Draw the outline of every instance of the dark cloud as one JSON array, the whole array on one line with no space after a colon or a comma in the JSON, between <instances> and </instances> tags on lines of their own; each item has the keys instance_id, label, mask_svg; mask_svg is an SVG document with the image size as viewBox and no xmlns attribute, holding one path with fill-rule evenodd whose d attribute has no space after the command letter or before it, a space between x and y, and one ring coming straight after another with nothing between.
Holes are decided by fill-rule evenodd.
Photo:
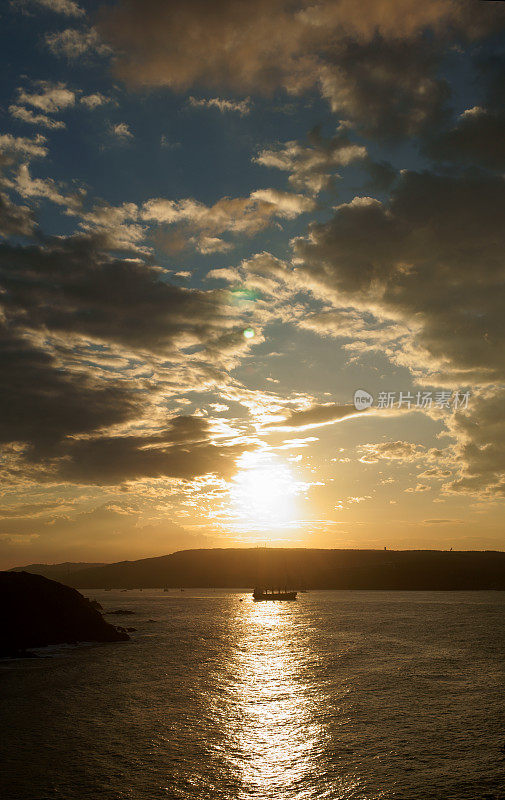
<instances>
[{"instance_id":1,"label":"dark cloud","mask_svg":"<svg viewBox=\"0 0 505 800\"><path fill-rule=\"evenodd\" d=\"M456 440L456 462L460 468L460 476L448 484L447 488L453 491L472 494L501 497L505 496L505 391L502 387L473 398L467 411L456 414L449 420L449 430Z\"/></svg>"},{"instance_id":2,"label":"dark cloud","mask_svg":"<svg viewBox=\"0 0 505 800\"><path fill-rule=\"evenodd\" d=\"M113 381L104 386L95 385L87 374L76 371L65 371L52 355L41 347L37 347L21 334L12 332L2 323L0 329L0 369L2 376L2 391L0 395L0 441L4 443L13 442L27 443L31 446L30 458L36 460L49 452L67 435L89 433L96 429L126 421L139 415L142 405L132 384L127 382Z\"/></svg>"},{"instance_id":3,"label":"dark cloud","mask_svg":"<svg viewBox=\"0 0 505 800\"><path fill-rule=\"evenodd\" d=\"M5 193L0 192L0 237L21 236L29 236L34 232L36 225L33 214L28 207L14 204Z\"/></svg>"},{"instance_id":4,"label":"dark cloud","mask_svg":"<svg viewBox=\"0 0 505 800\"><path fill-rule=\"evenodd\" d=\"M403 172L387 204L371 198L356 198L350 203L341 205L328 223L312 225L308 237L295 242L297 283L311 289L318 296L337 308L371 313L378 321L391 320L382 350L393 361L408 367L421 380L471 389L470 410L447 415L444 421L454 439L454 463L460 475L446 485L446 490L498 497L505 493L505 429L503 425L503 389L498 388L505 380L503 299L505 286L503 274L505 187L503 177L473 170L456 174ZM363 460L386 458L416 459L423 456L412 444L399 442L370 446ZM353 321L353 337L366 340L366 325L360 335L358 316ZM441 466L446 468L433 477L447 478L447 460L440 454ZM389 328L396 325L400 336L392 340ZM436 460L440 455L431 450L427 455ZM349 332L344 323L341 336Z\"/></svg>"},{"instance_id":5,"label":"dark cloud","mask_svg":"<svg viewBox=\"0 0 505 800\"><path fill-rule=\"evenodd\" d=\"M2 301L8 319L15 324L28 324L31 328L78 334L103 341L168 353L177 338L183 337L194 344L210 339L215 331L220 333L227 324L226 313L221 309L221 292L191 290L169 284L163 272L138 260L116 259L104 254L99 237L77 236L69 239L54 239L40 246L20 247L4 245L0 251L0 282L4 290Z\"/></svg>"},{"instance_id":6,"label":"dark cloud","mask_svg":"<svg viewBox=\"0 0 505 800\"><path fill-rule=\"evenodd\" d=\"M425 153L432 158L449 163L464 164L472 164L489 169L503 170L505 165L505 54L501 45L479 49L474 59L476 86L479 92L478 102L472 107L465 110L458 118L453 125L429 138L424 147Z\"/></svg>"},{"instance_id":7,"label":"dark cloud","mask_svg":"<svg viewBox=\"0 0 505 800\"><path fill-rule=\"evenodd\" d=\"M222 378L222 361L244 348L244 339L239 330L234 332L220 292L190 290L168 284L165 272L136 259L118 259L104 252L100 236L79 236L44 241L28 246L3 245L0 249L0 280L3 321L0 330L0 366L5 385L0 399L0 442L25 444L23 457L30 474L42 480L99 483L112 483L143 477L172 476L189 478L209 472L229 473L239 450L213 445L206 422L199 418L175 418L163 433L152 435L144 433L153 429L151 391L159 392L159 386L130 372L129 362L145 363L151 352L153 362L160 363L175 385L182 377L169 369L170 360L183 363L187 347L202 351L201 367ZM121 435L117 428L135 420L136 435ZM117 346L125 355L116 363L106 355ZM105 354L104 368L98 371L95 366Z\"/></svg>"},{"instance_id":8,"label":"dark cloud","mask_svg":"<svg viewBox=\"0 0 505 800\"><path fill-rule=\"evenodd\" d=\"M208 473L228 475L233 471L235 460L244 450L244 446L228 446L213 444L209 423L201 417L176 416L161 433L130 435L99 433L101 429L136 419L140 421L146 410L147 401L132 381L111 381L104 386L94 385L87 374L62 369L48 353L2 327L0 331L0 366L4 380L3 390L0 398L0 441L4 443L17 442L26 444L22 459L27 474L38 480L93 484L114 484L147 477L175 477L189 479Z\"/></svg>"},{"instance_id":9,"label":"dark cloud","mask_svg":"<svg viewBox=\"0 0 505 800\"><path fill-rule=\"evenodd\" d=\"M399 39L391 41L377 36L370 41L347 39L339 43L332 49L322 75L322 93L329 101L333 111L341 117L351 120L365 133L380 138L394 138L424 133L435 125L440 126L446 118L448 101L450 94L449 85L437 75L440 59L440 50L433 44L428 44L424 39L413 41Z\"/></svg>"},{"instance_id":10,"label":"dark cloud","mask_svg":"<svg viewBox=\"0 0 505 800\"><path fill-rule=\"evenodd\" d=\"M493 382L504 378L503 341L505 320L502 312L503 274L505 183L501 177L470 173L458 176L403 172L388 204L369 198L356 198L350 203L341 205L328 223L311 225L308 237L295 242L297 280L338 307L351 307L402 323L411 332L405 347L388 354L415 369L427 369L448 380Z\"/></svg>"},{"instance_id":11,"label":"dark cloud","mask_svg":"<svg viewBox=\"0 0 505 800\"><path fill-rule=\"evenodd\" d=\"M136 85L167 85L177 89L186 89L194 85L211 86L227 85L235 89L251 89L270 90L291 80L290 72L297 71L297 61L302 45L300 41L304 27L282 0L257 0L254 4L247 0L217 0L211 4L203 0L189 0L183 4L166 3L161 0L127 0L114 6L102 7L98 27L120 53L116 68L117 74L129 83Z\"/></svg>"},{"instance_id":12,"label":"dark cloud","mask_svg":"<svg viewBox=\"0 0 505 800\"><path fill-rule=\"evenodd\" d=\"M91 439L67 440L60 450L61 459L56 466L58 478L69 482L89 484L117 484L125 481L146 478L172 477L191 480L197 476L213 473L222 476L229 476L233 472L236 458L247 448L243 445L221 446L213 442L209 423L201 417L180 416L173 419L167 429L155 435L139 436L99 436Z\"/></svg>"},{"instance_id":13,"label":"dark cloud","mask_svg":"<svg viewBox=\"0 0 505 800\"><path fill-rule=\"evenodd\" d=\"M477 106L465 112L458 120L455 126L431 140L425 149L426 154L435 159L448 162L470 164L474 164L490 169L503 170L505 166L505 114L494 112L482 107Z\"/></svg>"},{"instance_id":14,"label":"dark cloud","mask_svg":"<svg viewBox=\"0 0 505 800\"><path fill-rule=\"evenodd\" d=\"M441 56L451 38L481 36L502 26L505 18L501 4L440 0L423 3L370 1L364 13L360 4L327 0L314 4L309 0L219 0L210 4L204 0L188 0L183 4L168 3L163 0L124 0L112 6L102 8L98 27L117 49L116 74L133 86L168 86L179 91L193 87L224 87L240 92L272 92L282 87L296 94L318 86L329 100L334 111L380 136L410 135L441 119L448 88L438 77Z\"/></svg>"}]
</instances>

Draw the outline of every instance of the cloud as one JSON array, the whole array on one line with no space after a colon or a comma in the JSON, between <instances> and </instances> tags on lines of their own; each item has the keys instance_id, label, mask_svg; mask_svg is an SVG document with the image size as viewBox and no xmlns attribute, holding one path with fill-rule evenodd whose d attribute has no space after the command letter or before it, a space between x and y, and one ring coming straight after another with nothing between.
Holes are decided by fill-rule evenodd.
<instances>
[{"instance_id":1,"label":"cloud","mask_svg":"<svg viewBox=\"0 0 505 800\"><path fill-rule=\"evenodd\" d=\"M223 378L223 370L248 346L222 291L198 291L168 284L165 271L132 258L122 260L108 255L103 235L96 233L67 238L43 239L25 246L0 245L0 367L6 383L0 399L0 440L6 444L4 467L5 479L108 484L145 477L167 476L185 479L209 473L229 476L237 457L247 445L233 441L217 443L209 422L201 417L175 417L167 423L166 399L192 386L202 388L204 374L209 384ZM0 220L14 228L12 209L0 203Z\"/></svg>"},{"instance_id":2,"label":"cloud","mask_svg":"<svg viewBox=\"0 0 505 800\"><path fill-rule=\"evenodd\" d=\"M17 103L9 106L11 115L27 123L41 125L50 129L58 129L65 128L65 122L50 118L47 114L53 114L71 107L75 105L76 99L75 93L67 88L66 83L58 83L54 84L46 81L39 81L35 84L39 90L31 93L20 87L17 92ZM26 106L31 106L41 113L36 113Z\"/></svg>"},{"instance_id":3,"label":"cloud","mask_svg":"<svg viewBox=\"0 0 505 800\"><path fill-rule=\"evenodd\" d=\"M118 52L115 69L117 75L131 86L167 86L180 92L192 87L227 88L237 92L271 93L281 88L297 94L318 86L334 111L379 135L409 135L425 128L441 117L448 89L439 76L440 61L449 41L480 36L503 27L504 13L497 3L471 4L438 0L420 4L410 0L398 0L385 4L380 0L368 0L365 13L347 0L322 0L316 5L307 0L294 5L285 0L221 0L210 5L203 0L188 0L183 8L158 0L123 0L112 7L102 8L97 26Z\"/></svg>"},{"instance_id":4,"label":"cloud","mask_svg":"<svg viewBox=\"0 0 505 800\"><path fill-rule=\"evenodd\" d=\"M224 281L231 285L228 294L229 300L233 307L250 315L253 311L257 335L259 326L264 326L270 323L286 322L292 324L295 319L303 317L306 312L304 307L293 302L293 289L291 285L291 274L288 263L267 252L262 252L242 261L237 267L215 269L208 272L206 279Z\"/></svg>"},{"instance_id":5,"label":"cloud","mask_svg":"<svg viewBox=\"0 0 505 800\"><path fill-rule=\"evenodd\" d=\"M218 237L203 235L200 236L195 240L190 239L186 240L183 234L180 239L181 249L192 243L194 241L196 248L202 255L221 252L226 252L234 248L232 243L223 240Z\"/></svg>"},{"instance_id":6,"label":"cloud","mask_svg":"<svg viewBox=\"0 0 505 800\"><path fill-rule=\"evenodd\" d=\"M240 101L232 101L218 97L203 99L198 99L192 96L190 96L188 100L188 106L192 108L217 108L221 113L232 112L240 113L240 116L244 116L249 114L251 110L251 102L250 97Z\"/></svg>"},{"instance_id":7,"label":"cloud","mask_svg":"<svg viewBox=\"0 0 505 800\"><path fill-rule=\"evenodd\" d=\"M504 320L499 299L502 293L502 256L505 240L501 211L505 203L505 183L502 177L472 172L456 175L403 171L389 200L384 204L373 198L359 197L339 206L330 222L310 225L308 237L295 240L295 279L300 287L304 286L327 303L371 314L378 320L400 325L399 331L408 332L399 346L386 347L385 351L391 360L409 367L419 376L430 374L440 382L467 385L473 382L492 383L505 377L501 345L504 333Z\"/></svg>"},{"instance_id":8,"label":"cloud","mask_svg":"<svg viewBox=\"0 0 505 800\"><path fill-rule=\"evenodd\" d=\"M303 430L311 428L334 423L357 415L354 405L338 404L316 404L304 409L291 411L281 420L269 426L269 429L290 430L302 429Z\"/></svg>"},{"instance_id":9,"label":"cloud","mask_svg":"<svg viewBox=\"0 0 505 800\"><path fill-rule=\"evenodd\" d=\"M32 178L27 164L22 164L13 180L6 183L13 188L24 198L40 198L48 200L57 205L62 206L70 213L74 213L81 208L83 194L81 190L70 194L63 194L55 181L48 178L44 179Z\"/></svg>"},{"instance_id":10,"label":"cloud","mask_svg":"<svg viewBox=\"0 0 505 800\"><path fill-rule=\"evenodd\" d=\"M109 436L68 440L61 449L61 460L58 466L59 477L65 481L89 484L116 484L145 477L152 478L169 477L189 480L199 476L213 473L222 476L230 476L234 469L236 458L244 452L245 445L219 445L213 442L209 423L200 417L180 416L172 419L167 429L157 434L148 436Z\"/></svg>"},{"instance_id":11,"label":"cloud","mask_svg":"<svg viewBox=\"0 0 505 800\"><path fill-rule=\"evenodd\" d=\"M16 137L10 134L2 134L0 138L0 186L6 189L13 189L18 191L18 178L25 173L29 175L27 164L19 166L19 161L28 162L34 158L43 158L48 154L47 139L40 134L32 138L24 137ZM33 212L28 206L15 204L5 191L0 191L0 236L7 238L11 236L32 236L37 226Z\"/></svg>"},{"instance_id":12,"label":"cloud","mask_svg":"<svg viewBox=\"0 0 505 800\"><path fill-rule=\"evenodd\" d=\"M98 237L78 237L49 240L42 245L18 249L5 244L0 251L0 276L3 289L2 300L7 319L25 324L28 318L30 329L56 333L75 334L101 342L114 343L167 355L174 354L178 343L185 346L205 344L229 330L234 324L220 291L199 291L168 284L163 271L145 264L139 260L111 258L102 250L104 242Z\"/></svg>"},{"instance_id":13,"label":"cloud","mask_svg":"<svg viewBox=\"0 0 505 800\"><path fill-rule=\"evenodd\" d=\"M66 84L62 83L54 84L42 81L38 84L41 90L37 93L29 93L23 88L18 89L18 95L17 102L24 105L30 105L39 110L45 113L55 113L61 110L66 109L74 105L76 100L75 93L67 88Z\"/></svg>"},{"instance_id":14,"label":"cloud","mask_svg":"<svg viewBox=\"0 0 505 800\"><path fill-rule=\"evenodd\" d=\"M486 168L501 170L505 169L505 114L482 107L476 106L462 113L454 127L441 133L426 145L425 152L432 158L447 162L479 165Z\"/></svg>"},{"instance_id":15,"label":"cloud","mask_svg":"<svg viewBox=\"0 0 505 800\"><path fill-rule=\"evenodd\" d=\"M431 467L418 474L418 478L432 479L441 480L450 477L452 473L452 469L445 469L441 467Z\"/></svg>"},{"instance_id":16,"label":"cloud","mask_svg":"<svg viewBox=\"0 0 505 800\"><path fill-rule=\"evenodd\" d=\"M92 93L94 94L80 97L80 103L86 106L88 109L93 110L112 101L109 98L100 93Z\"/></svg>"},{"instance_id":17,"label":"cloud","mask_svg":"<svg viewBox=\"0 0 505 800\"><path fill-rule=\"evenodd\" d=\"M401 441L384 442L373 444L364 444L359 448L363 455L359 460L363 463L375 463L380 460L394 460L404 462L411 462L421 458L426 458L428 454L426 450L422 445L418 445L411 442Z\"/></svg>"},{"instance_id":18,"label":"cloud","mask_svg":"<svg viewBox=\"0 0 505 800\"><path fill-rule=\"evenodd\" d=\"M446 117L446 107L450 93L448 84L438 75L440 52L435 44L430 45L424 40L389 40L376 37L368 41L348 39L341 41L333 48L321 75L321 91L335 113L347 120L353 121L363 133L382 139L408 137L429 131L436 125L442 124Z\"/></svg>"},{"instance_id":19,"label":"cloud","mask_svg":"<svg viewBox=\"0 0 505 800\"><path fill-rule=\"evenodd\" d=\"M146 248L141 246L146 234L146 227L138 223L139 214L137 205L133 203L124 203L120 206L111 206L104 203L95 205L91 210L81 214L80 226L83 230L102 237L104 246L115 250L147 252Z\"/></svg>"},{"instance_id":20,"label":"cloud","mask_svg":"<svg viewBox=\"0 0 505 800\"><path fill-rule=\"evenodd\" d=\"M124 141L133 140L134 136L126 123L122 122L112 126L111 130L111 134L115 136L119 139Z\"/></svg>"},{"instance_id":21,"label":"cloud","mask_svg":"<svg viewBox=\"0 0 505 800\"><path fill-rule=\"evenodd\" d=\"M4 192L0 192L0 236L7 238L11 236L29 236L34 232L36 225L32 212L28 207L24 206L15 205Z\"/></svg>"},{"instance_id":22,"label":"cloud","mask_svg":"<svg viewBox=\"0 0 505 800\"><path fill-rule=\"evenodd\" d=\"M30 124L37 125L41 125L49 129L62 129L66 127L63 121L50 118L46 115L42 114L36 114L28 108L14 104L9 106L9 113L14 117Z\"/></svg>"},{"instance_id":23,"label":"cloud","mask_svg":"<svg viewBox=\"0 0 505 800\"><path fill-rule=\"evenodd\" d=\"M250 198L254 201L259 201L264 203L273 208L273 213L281 217L288 219L293 219L301 214L314 210L315 206L315 202L310 198L300 194L296 194L276 189L264 189L251 192Z\"/></svg>"},{"instance_id":24,"label":"cloud","mask_svg":"<svg viewBox=\"0 0 505 800\"><path fill-rule=\"evenodd\" d=\"M22 137L16 137L10 134L0 135L0 163L11 162L18 158L28 159L36 157L44 157L48 155L47 141L46 137L40 134L36 135L34 138Z\"/></svg>"},{"instance_id":25,"label":"cloud","mask_svg":"<svg viewBox=\"0 0 505 800\"><path fill-rule=\"evenodd\" d=\"M297 322L300 328L314 332L323 337L329 337L351 340L344 345L346 349L358 352L363 348L369 351L376 349L383 351L385 346L392 347L400 347L406 335L405 329L397 323L393 324L386 324L376 321L372 322L368 319L366 314L343 308L337 309L325 308L319 312L303 314Z\"/></svg>"},{"instance_id":26,"label":"cloud","mask_svg":"<svg viewBox=\"0 0 505 800\"><path fill-rule=\"evenodd\" d=\"M68 17L80 17L85 15L85 11L73 0L11 0L11 7L18 9L23 9L27 6L33 5L45 10L53 11Z\"/></svg>"},{"instance_id":27,"label":"cloud","mask_svg":"<svg viewBox=\"0 0 505 800\"><path fill-rule=\"evenodd\" d=\"M351 142L346 132L339 133L331 139L325 140L321 135L319 130L315 129L309 134L307 146L295 141L289 141L275 148L267 148L262 150L254 160L257 163L284 171L289 173L289 181L295 188L309 191L315 194L331 187L337 175L336 170L349 164L356 160L360 160L366 157L366 148Z\"/></svg>"},{"instance_id":28,"label":"cloud","mask_svg":"<svg viewBox=\"0 0 505 800\"><path fill-rule=\"evenodd\" d=\"M14 507L0 507L0 519L18 518L25 517L34 517L47 510L56 506L55 502L43 502L39 503L25 503L19 504Z\"/></svg>"},{"instance_id":29,"label":"cloud","mask_svg":"<svg viewBox=\"0 0 505 800\"><path fill-rule=\"evenodd\" d=\"M229 249L231 244L221 239L219 234L228 233L252 236L267 227L275 218L292 219L301 214L311 210L316 206L313 199L300 194L296 194L273 189L254 190L248 197L231 198L227 197L221 198L211 206L207 206L200 202L190 198L177 201L160 198L151 199L143 204L140 213L141 219L150 222L154 222L162 226L173 226L157 239L158 243L175 252L187 246L193 246L202 253L217 252Z\"/></svg>"},{"instance_id":30,"label":"cloud","mask_svg":"<svg viewBox=\"0 0 505 800\"><path fill-rule=\"evenodd\" d=\"M202 0L190 0L182 8L151 0L148 4L132 1L110 9L102 9L99 28L123 52L117 66L118 75L137 85L168 85L178 89L186 89L197 84L213 86L223 83L234 88L256 88L258 83L263 88L282 81L295 66L293 60L299 47L297 40L303 27L293 16L283 10L283 2L260 0L256 4L223 0L210 6ZM287 69L282 66L283 59L288 61Z\"/></svg>"},{"instance_id":31,"label":"cloud","mask_svg":"<svg viewBox=\"0 0 505 800\"><path fill-rule=\"evenodd\" d=\"M452 415L448 421L449 431L456 441L455 448L455 460L460 468L460 475L446 485L446 489L454 492L479 495L485 498L501 497L505 496L505 420L503 412L505 400L505 390L501 387L488 390L473 398L468 410Z\"/></svg>"},{"instance_id":32,"label":"cloud","mask_svg":"<svg viewBox=\"0 0 505 800\"><path fill-rule=\"evenodd\" d=\"M42 453L46 453L67 435L90 432L97 428L125 421L139 414L141 406L133 386L125 382L111 382L105 386L99 386L84 373L77 370L64 372L57 359L41 347L33 344L20 332L1 323L0 328L0 361L5 383L0 398L0 441L26 443L30 445L32 459L36 460Z\"/></svg>"},{"instance_id":33,"label":"cloud","mask_svg":"<svg viewBox=\"0 0 505 800\"><path fill-rule=\"evenodd\" d=\"M58 32L46 34L45 39L45 43L52 54L58 57L64 57L70 60L75 60L87 55L107 56L111 54L112 50L107 44L103 42L97 30L94 27L82 30L76 29L68 29Z\"/></svg>"}]
</instances>

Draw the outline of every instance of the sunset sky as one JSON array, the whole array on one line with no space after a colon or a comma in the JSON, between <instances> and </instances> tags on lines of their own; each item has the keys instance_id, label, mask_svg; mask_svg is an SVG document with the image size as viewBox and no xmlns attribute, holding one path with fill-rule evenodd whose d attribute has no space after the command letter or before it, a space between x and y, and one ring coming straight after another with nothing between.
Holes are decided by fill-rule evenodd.
<instances>
[{"instance_id":1,"label":"sunset sky","mask_svg":"<svg viewBox=\"0 0 505 800\"><path fill-rule=\"evenodd\" d=\"M10 0L1 14L2 72L0 150L1 454L0 567L43 561L107 561L165 554L177 549L257 544L322 547L504 549L505 441L504 255L505 251L505 3L453 0L248 0L119 0L115 5L67 0ZM373 395L372 407L357 412L352 399L359 388Z\"/></svg>"}]
</instances>

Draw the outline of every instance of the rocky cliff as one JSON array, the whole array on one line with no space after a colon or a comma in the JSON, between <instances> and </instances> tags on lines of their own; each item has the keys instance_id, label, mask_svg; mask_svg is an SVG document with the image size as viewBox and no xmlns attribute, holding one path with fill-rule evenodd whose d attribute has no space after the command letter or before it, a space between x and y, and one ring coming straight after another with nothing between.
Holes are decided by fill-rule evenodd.
<instances>
[{"instance_id":1,"label":"rocky cliff","mask_svg":"<svg viewBox=\"0 0 505 800\"><path fill-rule=\"evenodd\" d=\"M23 655L31 648L66 643L73 643L86 641L101 642L115 642L129 639L127 634L105 621L99 611L75 589L42 576L25 572L0 572L0 657Z\"/></svg>"}]
</instances>

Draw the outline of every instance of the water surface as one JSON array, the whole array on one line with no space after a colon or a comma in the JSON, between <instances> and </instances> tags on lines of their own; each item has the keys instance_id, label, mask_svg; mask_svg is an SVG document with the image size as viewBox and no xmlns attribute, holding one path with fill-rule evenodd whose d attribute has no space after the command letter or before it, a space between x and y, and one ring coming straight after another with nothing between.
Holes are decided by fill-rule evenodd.
<instances>
[{"instance_id":1,"label":"water surface","mask_svg":"<svg viewBox=\"0 0 505 800\"><path fill-rule=\"evenodd\" d=\"M0 794L7 800L253 800L479 800L483 798L505 798L505 594L494 592L453 593L315 592L300 595L297 603L254 603L246 592L145 590L126 592L92 592L108 608L132 608L136 615L108 619L138 628L131 642L61 649L36 660L4 661L0 667L1 695Z\"/></svg>"}]
</instances>

